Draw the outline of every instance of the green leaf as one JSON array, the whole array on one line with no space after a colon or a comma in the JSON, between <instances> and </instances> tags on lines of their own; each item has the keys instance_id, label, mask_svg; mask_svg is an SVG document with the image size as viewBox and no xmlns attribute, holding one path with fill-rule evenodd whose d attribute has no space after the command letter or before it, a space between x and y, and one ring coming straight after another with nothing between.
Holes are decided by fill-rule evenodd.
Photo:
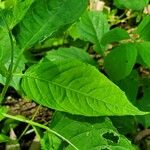
<instances>
[{"instance_id":1,"label":"green leaf","mask_svg":"<svg viewBox=\"0 0 150 150\"><path fill-rule=\"evenodd\" d=\"M74 116L58 112L54 115L54 117L50 126L50 127L58 133L62 135L69 140L80 150L89 150L106 149L106 148L110 150L122 149L123 150L127 149L134 150L134 149L130 142L123 136L119 134L108 118L96 117L98 118L89 118L78 116ZM74 150L70 145L66 146L65 150Z\"/></svg>"},{"instance_id":2,"label":"green leaf","mask_svg":"<svg viewBox=\"0 0 150 150\"><path fill-rule=\"evenodd\" d=\"M119 81L118 81L117 85L125 92L129 100L134 104L135 104L135 101L138 93L138 89L140 84L140 78L138 72L135 70L133 70L130 75L123 79Z\"/></svg>"},{"instance_id":3,"label":"green leaf","mask_svg":"<svg viewBox=\"0 0 150 150\"><path fill-rule=\"evenodd\" d=\"M7 111L7 108L3 107L0 106L0 121L4 119L5 118L3 114L4 113L8 112Z\"/></svg>"},{"instance_id":4,"label":"green leaf","mask_svg":"<svg viewBox=\"0 0 150 150\"><path fill-rule=\"evenodd\" d=\"M0 143L6 142L10 140L11 139L7 136L3 134L0 134Z\"/></svg>"},{"instance_id":5,"label":"green leaf","mask_svg":"<svg viewBox=\"0 0 150 150\"><path fill-rule=\"evenodd\" d=\"M148 4L149 0L114 0L115 5L119 8L126 8L134 10L140 10L144 9L144 7Z\"/></svg>"},{"instance_id":6,"label":"green leaf","mask_svg":"<svg viewBox=\"0 0 150 150\"><path fill-rule=\"evenodd\" d=\"M142 82L143 82L142 84L142 88L144 89L142 89L144 94L142 98L139 100L135 102L137 102L137 106L143 110L147 110L150 111L150 100L149 102L150 94L150 78L144 78ZM137 118L139 122L143 124L145 128L146 128L150 127L150 114L146 115L144 115L141 117L138 116Z\"/></svg>"},{"instance_id":7,"label":"green leaf","mask_svg":"<svg viewBox=\"0 0 150 150\"><path fill-rule=\"evenodd\" d=\"M45 0L47 1L40 0L36 0L30 8L21 22L18 27L17 41L21 48L28 48L30 47L37 42L42 40L53 35L55 33L66 26L72 23L76 20L78 19L85 9L87 5L88 0L60 0Z\"/></svg>"},{"instance_id":8,"label":"green leaf","mask_svg":"<svg viewBox=\"0 0 150 150\"><path fill-rule=\"evenodd\" d=\"M109 28L108 22L105 15L101 12L97 11L92 11L94 12L87 12L83 15L79 24L78 25L78 26L80 37L86 41L90 41L91 42L95 45L94 50L95 50L101 54L103 54L104 47L103 46L101 43L101 39L103 35L107 32L108 32Z\"/></svg>"},{"instance_id":9,"label":"green leaf","mask_svg":"<svg viewBox=\"0 0 150 150\"><path fill-rule=\"evenodd\" d=\"M136 43L136 47L138 51L138 54L142 60L142 63L143 61L145 65L150 68L150 42L144 42L142 43Z\"/></svg>"},{"instance_id":10,"label":"green leaf","mask_svg":"<svg viewBox=\"0 0 150 150\"><path fill-rule=\"evenodd\" d=\"M0 9L0 67L2 64L4 68L4 64L10 59L10 52L11 46L10 39L8 31L6 24L6 23L2 14L2 12Z\"/></svg>"},{"instance_id":11,"label":"green leaf","mask_svg":"<svg viewBox=\"0 0 150 150\"><path fill-rule=\"evenodd\" d=\"M111 117L110 118L114 126L116 127L120 134L127 135L127 134L134 135L137 133L137 126L138 128L137 124L136 120L137 121L135 117L137 116L113 116Z\"/></svg>"},{"instance_id":12,"label":"green leaf","mask_svg":"<svg viewBox=\"0 0 150 150\"><path fill-rule=\"evenodd\" d=\"M70 59L64 60L60 60L45 62L33 66L29 68L26 72L23 77L22 84L23 89L27 96L28 97L43 105L47 107L66 112L88 116L121 115L138 115L145 113L141 112L130 103L127 99L123 91L122 91L113 83L109 80L94 67L90 65L82 63L82 62Z\"/></svg>"},{"instance_id":13,"label":"green leaf","mask_svg":"<svg viewBox=\"0 0 150 150\"><path fill-rule=\"evenodd\" d=\"M129 44L121 44L120 46L116 47L105 57L104 62L104 67L109 76L114 80L120 80L124 78L130 74L136 61L137 53L137 51L135 45L133 44L127 43Z\"/></svg>"},{"instance_id":14,"label":"green leaf","mask_svg":"<svg viewBox=\"0 0 150 150\"><path fill-rule=\"evenodd\" d=\"M129 35L126 30L122 29L117 27L118 28L115 28L111 30L104 34L104 36L103 36L101 41L103 45L106 45L110 43L117 42L118 42L125 39L129 39L130 38Z\"/></svg>"},{"instance_id":15,"label":"green leaf","mask_svg":"<svg viewBox=\"0 0 150 150\"><path fill-rule=\"evenodd\" d=\"M15 25L19 23L26 13L28 9L29 9L31 5L34 1L35 0L23 0L25 1L19 0L5 0L4 3L4 8L5 6L4 12L5 18L7 22L10 29L12 29Z\"/></svg>"},{"instance_id":16,"label":"green leaf","mask_svg":"<svg viewBox=\"0 0 150 150\"><path fill-rule=\"evenodd\" d=\"M58 50L54 50L47 53L46 58L47 59L53 61L53 59L57 60L62 59L76 59L80 61L82 61L86 63L88 63L92 65L96 65L96 63L84 49L82 49L74 47L69 47L71 48L59 48Z\"/></svg>"},{"instance_id":17,"label":"green leaf","mask_svg":"<svg viewBox=\"0 0 150 150\"><path fill-rule=\"evenodd\" d=\"M14 87L17 91L20 91L20 81L22 76L22 72L25 68L25 64L26 60L23 55L20 57L20 63L19 63L17 68L15 72L13 73L13 77L10 83L10 86ZM10 59L4 66L6 70L5 71L4 73L6 74L1 74L0 77L0 83L4 85L5 85L6 81L6 76L8 72L7 71L10 63ZM14 55L14 62L13 60L14 66L17 60L18 56L18 55L20 51L20 48L19 50L16 46L15 48Z\"/></svg>"},{"instance_id":18,"label":"green leaf","mask_svg":"<svg viewBox=\"0 0 150 150\"><path fill-rule=\"evenodd\" d=\"M41 141L41 150L62 150L63 149L62 144L62 143L61 139L54 135L48 132L46 132L45 131L44 136Z\"/></svg>"},{"instance_id":19,"label":"green leaf","mask_svg":"<svg viewBox=\"0 0 150 150\"><path fill-rule=\"evenodd\" d=\"M149 31L150 27L150 16L145 16L141 23L139 25L136 32L139 34L141 39L148 41L150 41L150 29Z\"/></svg>"}]
</instances>

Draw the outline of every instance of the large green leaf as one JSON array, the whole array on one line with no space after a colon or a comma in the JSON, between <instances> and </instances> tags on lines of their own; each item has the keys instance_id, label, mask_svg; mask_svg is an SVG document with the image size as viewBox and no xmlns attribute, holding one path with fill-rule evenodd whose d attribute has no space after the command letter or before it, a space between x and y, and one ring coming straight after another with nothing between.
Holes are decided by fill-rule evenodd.
<instances>
[{"instance_id":1,"label":"large green leaf","mask_svg":"<svg viewBox=\"0 0 150 150\"><path fill-rule=\"evenodd\" d=\"M69 59L65 60L60 60L45 62L33 66L29 68L26 72L23 77L22 84L23 89L28 97L45 106L58 110L74 114L78 114L88 116L94 116L115 115L139 115L145 113L141 112L130 103L127 99L123 91L122 91L113 83L109 80L94 67L76 60Z\"/></svg>"},{"instance_id":2,"label":"large green leaf","mask_svg":"<svg viewBox=\"0 0 150 150\"><path fill-rule=\"evenodd\" d=\"M144 7L148 4L149 0L114 0L115 5L120 8L126 8L134 10L140 10L144 9Z\"/></svg>"},{"instance_id":3,"label":"large green leaf","mask_svg":"<svg viewBox=\"0 0 150 150\"><path fill-rule=\"evenodd\" d=\"M119 134L108 118L99 117L95 118L90 117L90 118L83 117L79 116L74 116L58 112L54 115L54 117L50 126L52 129L66 138L77 147L78 150L96 150L100 149L117 150L117 149L126 150L126 149L135 150L134 149L130 142L123 136ZM74 148L69 145L64 145L64 149L67 150L74 150Z\"/></svg>"},{"instance_id":4,"label":"large green leaf","mask_svg":"<svg viewBox=\"0 0 150 150\"><path fill-rule=\"evenodd\" d=\"M111 30L105 34L103 35L105 36L103 36L101 41L103 45L104 45L114 42L118 42L125 39L129 39L130 38L129 35L126 30L119 28L115 28Z\"/></svg>"},{"instance_id":5,"label":"large green leaf","mask_svg":"<svg viewBox=\"0 0 150 150\"><path fill-rule=\"evenodd\" d=\"M88 0L44 0L46 1L40 0L36 0L30 8L26 14L24 18L18 27L17 41L21 48L28 48L37 42L51 36L59 30L68 25L72 23L76 20L78 19L85 9L87 5Z\"/></svg>"},{"instance_id":6,"label":"large green leaf","mask_svg":"<svg viewBox=\"0 0 150 150\"><path fill-rule=\"evenodd\" d=\"M89 41L93 43L94 45L95 43L95 45L94 49L101 54L103 54L103 48L104 48L101 42L101 39L104 34L109 30L109 27L108 22L105 16L102 12L96 11L92 11L94 12L86 12L82 17L80 22L78 26L80 35L81 38L87 41Z\"/></svg>"},{"instance_id":7,"label":"large green leaf","mask_svg":"<svg viewBox=\"0 0 150 150\"><path fill-rule=\"evenodd\" d=\"M86 50L74 47L69 47L71 48L59 48L61 49L51 51L47 53L46 58L46 59L51 60L56 59L54 60L59 59L57 60L62 59L69 59L67 58L72 59L76 59L82 61L86 63L88 63L92 65L96 65L96 62L91 58L93 57L89 57L91 56L86 52L84 51Z\"/></svg>"},{"instance_id":8,"label":"large green leaf","mask_svg":"<svg viewBox=\"0 0 150 150\"><path fill-rule=\"evenodd\" d=\"M136 47L138 51L138 53L139 55L142 60L143 63L144 61L144 64L150 68L150 42L144 42L142 43L138 43L137 42Z\"/></svg>"},{"instance_id":9,"label":"large green leaf","mask_svg":"<svg viewBox=\"0 0 150 150\"><path fill-rule=\"evenodd\" d=\"M139 25L137 29L137 33L139 34L141 39L148 41L150 41L150 29L149 31L150 27L150 16L145 16L141 23Z\"/></svg>"},{"instance_id":10,"label":"large green leaf","mask_svg":"<svg viewBox=\"0 0 150 150\"><path fill-rule=\"evenodd\" d=\"M134 44L129 44L130 43L126 44L121 44L120 46L116 47L105 57L104 62L104 66L106 71L111 78L115 80L120 80L124 78L130 74L136 61L137 53L137 51Z\"/></svg>"}]
</instances>

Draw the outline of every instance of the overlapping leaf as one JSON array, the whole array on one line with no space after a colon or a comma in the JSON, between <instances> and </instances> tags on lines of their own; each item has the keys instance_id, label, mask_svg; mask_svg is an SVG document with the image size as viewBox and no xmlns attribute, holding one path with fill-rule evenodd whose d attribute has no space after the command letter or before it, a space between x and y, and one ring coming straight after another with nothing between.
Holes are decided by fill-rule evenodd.
<instances>
[{"instance_id":1,"label":"overlapping leaf","mask_svg":"<svg viewBox=\"0 0 150 150\"><path fill-rule=\"evenodd\" d=\"M124 150L127 149L134 150L134 149L130 142L123 136L119 134L118 133L115 128L112 124L110 120L107 118L97 117L99 118L89 118L78 116L74 116L58 112L57 112L54 117L52 122L50 126L53 130L60 134L70 141L79 150L87 150L87 149L91 150L104 149L113 150L120 149ZM74 150L74 148L69 145L62 144L64 145L61 146L63 146L65 150ZM47 143L52 142L52 138L51 140Z\"/></svg>"},{"instance_id":2,"label":"overlapping leaf","mask_svg":"<svg viewBox=\"0 0 150 150\"><path fill-rule=\"evenodd\" d=\"M80 22L78 26L80 35L80 37L87 41L93 42L92 43L95 45L94 49L101 54L103 54L104 47L103 46L101 42L101 39L104 34L109 30L109 27L108 22L105 15L101 12L95 11L91 12L86 12L82 17Z\"/></svg>"},{"instance_id":3,"label":"overlapping leaf","mask_svg":"<svg viewBox=\"0 0 150 150\"><path fill-rule=\"evenodd\" d=\"M78 48L74 47L69 47L71 48L61 48L56 51L56 50L51 51L47 53L46 58L46 59L54 61L52 60L56 59L54 60L65 59L76 59L80 61L82 61L86 63L88 63L92 65L96 65L96 63L88 53L83 49Z\"/></svg>"},{"instance_id":4,"label":"overlapping leaf","mask_svg":"<svg viewBox=\"0 0 150 150\"><path fill-rule=\"evenodd\" d=\"M10 29L12 29L15 25L19 23L26 13L28 9L29 9L31 5L34 1L35 0L23 0L25 1L19 0L5 0L4 3L4 7L5 9L3 11L6 20Z\"/></svg>"},{"instance_id":5,"label":"overlapping leaf","mask_svg":"<svg viewBox=\"0 0 150 150\"><path fill-rule=\"evenodd\" d=\"M150 42L144 42L142 43L136 43L136 47L138 51L138 53L140 57L146 66L150 67Z\"/></svg>"},{"instance_id":6,"label":"overlapping leaf","mask_svg":"<svg viewBox=\"0 0 150 150\"><path fill-rule=\"evenodd\" d=\"M115 80L120 80L124 78L130 74L136 61L137 53L137 52L136 48L134 44L129 44L129 43L127 44L123 44L119 46L114 48L105 58L104 61L104 66L106 71L111 78Z\"/></svg>"},{"instance_id":7,"label":"overlapping leaf","mask_svg":"<svg viewBox=\"0 0 150 150\"><path fill-rule=\"evenodd\" d=\"M145 16L141 23L139 25L137 29L137 33L140 35L140 38L146 41L150 41L150 29L149 31L150 27L150 16Z\"/></svg>"},{"instance_id":8,"label":"overlapping leaf","mask_svg":"<svg viewBox=\"0 0 150 150\"><path fill-rule=\"evenodd\" d=\"M126 30L119 28L115 28L111 30L105 34L103 35L105 36L103 36L101 41L103 45L104 45L114 42L118 42L125 39L129 39L130 38L129 35Z\"/></svg>"},{"instance_id":9,"label":"overlapping leaf","mask_svg":"<svg viewBox=\"0 0 150 150\"><path fill-rule=\"evenodd\" d=\"M78 19L85 9L87 5L88 0L45 0L47 1L40 0L36 0L30 8L26 14L24 18L18 27L17 41L21 48L28 48L30 47L37 42L51 36L58 31L67 25L71 24L72 23L76 20Z\"/></svg>"},{"instance_id":10,"label":"overlapping leaf","mask_svg":"<svg viewBox=\"0 0 150 150\"><path fill-rule=\"evenodd\" d=\"M74 114L78 114L88 116L93 116L116 115L137 115L143 114L128 101L123 91L122 91L114 84L110 81L94 67L76 60L69 59L65 60L61 60L57 61L49 61L41 63L37 65L32 66L24 75L22 82L22 86L25 92L28 97L45 106L58 110Z\"/></svg>"},{"instance_id":11,"label":"overlapping leaf","mask_svg":"<svg viewBox=\"0 0 150 150\"><path fill-rule=\"evenodd\" d=\"M134 10L140 10L144 9L144 7L148 4L149 0L114 0L115 5L120 8L126 8Z\"/></svg>"}]
</instances>

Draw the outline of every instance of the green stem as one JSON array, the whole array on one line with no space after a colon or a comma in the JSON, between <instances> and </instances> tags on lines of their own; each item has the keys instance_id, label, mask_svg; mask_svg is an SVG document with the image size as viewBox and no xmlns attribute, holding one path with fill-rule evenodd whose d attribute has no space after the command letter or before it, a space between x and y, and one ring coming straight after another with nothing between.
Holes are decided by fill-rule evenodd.
<instances>
[{"instance_id":1,"label":"green stem","mask_svg":"<svg viewBox=\"0 0 150 150\"><path fill-rule=\"evenodd\" d=\"M2 102L3 101L8 88L13 76L12 73L13 75L13 68L14 54L14 50L13 37L8 25L6 21L5 20L4 16L1 12L2 18L5 24L8 31L9 37L10 37L11 49L11 57L10 62L7 73L6 82L1 94L0 98L0 102Z\"/></svg>"},{"instance_id":2,"label":"green stem","mask_svg":"<svg viewBox=\"0 0 150 150\"><path fill-rule=\"evenodd\" d=\"M27 119L15 116L14 116L7 114L3 113L2 115L7 118L13 119L18 121L30 124L30 125L38 127L44 129L53 134L54 134L60 138L65 141L72 146L75 150L79 150L76 146L67 139L55 131L44 125L40 124L36 122L30 121L32 120L27 120Z\"/></svg>"},{"instance_id":3,"label":"green stem","mask_svg":"<svg viewBox=\"0 0 150 150\"><path fill-rule=\"evenodd\" d=\"M22 137L26 132L30 126L30 124L28 124L20 136L19 136L18 140L19 142ZM32 115L31 121L33 121L39 111L39 110L41 106L42 105L39 105L36 110L36 111L33 116Z\"/></svg>"}]
</instances>

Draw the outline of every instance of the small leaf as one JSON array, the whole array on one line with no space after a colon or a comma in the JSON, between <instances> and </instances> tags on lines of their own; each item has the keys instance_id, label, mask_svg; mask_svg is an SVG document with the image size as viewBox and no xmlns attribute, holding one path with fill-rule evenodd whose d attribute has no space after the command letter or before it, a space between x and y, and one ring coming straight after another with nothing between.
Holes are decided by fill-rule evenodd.
<instances>
[{"instance_id":1,"label":"small leaf","mask_svg":"<svg viewBox=\"0 0 150 150\"><path fill-rule=\"evenodd\" d=\"M87 12L83 15L79 24L78 25L79 31L81 38L85 40L85 41L89 41L93 43L95 45L94 50L95 50L101 54L103 54L104 47L103 46L101 43L101 39L103 35L107 32L108 32L109 28L108 22L105 15L101 12L95 11L91 12Z\"/></svg>"},{"instance_id":2,"label":"small leaf","mask_svg":"<svg viewBox=\"0 0 150 150\"><path fill-rule=\"evenodd\" d=\"M86 8L88 0L62 0L64 1L56 0L45 0L47 1L40 0L36 0L32 5L21 22L19 23L17 33L17 40L20 47L24 49L32 46L37 42L45 39L46 38L51 36L62 29L63 28L69 25L78 19L83 12Z\"/></svg>"},{"instance_id":3,"label":"small leaf","mask_svg":"<svg viewBox=\"0 0 150 150\"><path fill-rule=\"evenodd\" d=\"M126 8L134 10L140 10L144 9L144 7L148 4L149 0L114 0L115 5L119 8Z\"/></svg>"},{"instance_id":4,"label":"small leaf","mask_svg":"<svg viewBox=\"0 0 150 150\"><path fill-rule=\"evenodd\" d=\"M145 65L150 68L150 42L144 42L142 43L136 43L136 47L138 51L138 54L142 60L142 63L143 61Z\"/></svg>"},{"instance_id":5,"label":"small leaf","mask_svg":"<svg viewBox=\"0 0 150 150\"><path fill-rule=\"evenodd\" d=\"M55 60L58 59L56 60L63 59L76 59L80 61L82 61L86 63L88 63L92 65L96 65L96 61L95 63L94 61L87 52L86 53L84 49L77 48L75 47L71 47L69 48L59 48L58 50L54 50L47 53L46 58L47 59L53 61L55 58Z\"/></svg>"},{"instance_id":6,"label":"small leaf","mask_svg":"<svg viewBox=\"0 0 150 150\"><path fill-rule=\"evenodd\" d=\"M103 45L110 44L108 43L118 42L125 39L129 39L130 38L129 35L126 30L119 28L115 28L111 30L104 34L104 36L103 36L101 41Z\"/></svg>"},{"instance_id":7,"label":"small leaf","mask_svg":"<svg viewBox=\"0 0 150 150\"><path fill-rule=\"evenodd\" d=\"M120 80L124 78L130 74L136 61L137 53L137 52L136 48L134 44L129 44L129 43L127 44L121 44L120 46L116 47L105 57L104 62L104 67L106 71L111 78L115 80Z\"/></svg>"},{"instance_id":8,"label":"small leaf","mask_svg":"<svg viewBox=\"0 0 150 150\"><path fill-rule=\"evenodd\" d=\"M139 34L141 39L148 41L150 41L150 29L149 31L150 27L150 16L145 16L141 23L139 25L137 29L137 33Z\"/></svg>"},{"instance_id":9,"label":"small leaf","mask_svg":"<svg viewBox=\"0 0 150 150\"><path fill-rule=\"evenodd\" d=\"M114 150L118 148L123 150L127 149L134 150L134 149L130 142L123 136L119 134L108 118L99 117L95 118L89 117L91 118L78 116L73 116L68 114L57 112L54 116L54 117L50 126L50 127L58 133L62 135L70 141L80 150L93 150L109 148L109 149ZM69 145L65 147L65 145L64 145L64 149L67 150L75 150Z\"/></svg>"},{"instance_id":10,"label":"small leaf","mask_svg":"<svg viewBox=\"0 0 150 150\"><path fill-rule=\"evenodd\" d=\"M64 60L60 60L45 62L33 66L29 68L26 72L23 77L22 84L23 89L28 97L43 105L47 107L66 112L88 116L121 115L135 115L146 114L141 112L130 103L127 99L123 91L122 91L114 84L109 80L94 67L90 65L82 63L82 62L70 59Z\"/></svg>"}]
</instances>

